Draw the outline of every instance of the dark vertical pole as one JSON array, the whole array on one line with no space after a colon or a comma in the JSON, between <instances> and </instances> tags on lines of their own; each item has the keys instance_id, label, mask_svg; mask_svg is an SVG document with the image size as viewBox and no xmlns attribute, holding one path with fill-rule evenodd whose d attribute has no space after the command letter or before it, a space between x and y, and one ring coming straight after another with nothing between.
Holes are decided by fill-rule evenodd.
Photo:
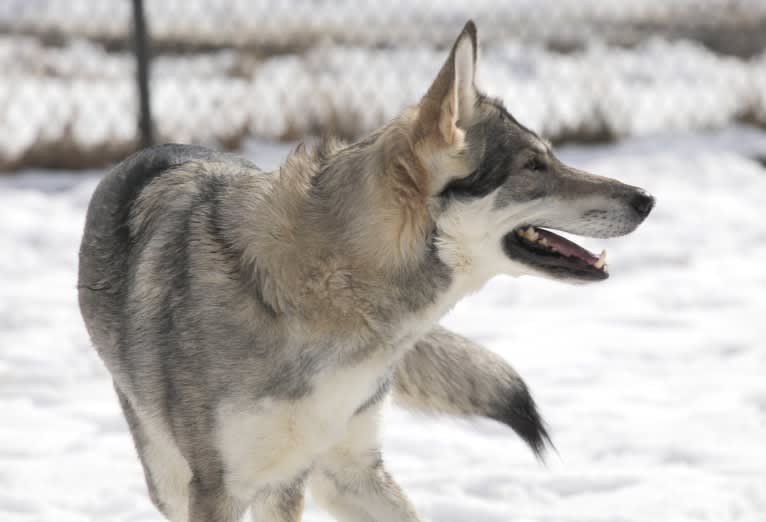
<instances>
[{"instance_id":1,"label":"dark vertical pole","mask_svg":"<svg viewBox=\"0 0 766 522\"><path fill-rule=\"evenodd\" d=\"M138 123L142 147L149 147L154 143L151 111L149 81L149 38L144 17L143 0L133 0L134 34L134 39L139 100L139 119Z\"/></svg>"}]
</instances>

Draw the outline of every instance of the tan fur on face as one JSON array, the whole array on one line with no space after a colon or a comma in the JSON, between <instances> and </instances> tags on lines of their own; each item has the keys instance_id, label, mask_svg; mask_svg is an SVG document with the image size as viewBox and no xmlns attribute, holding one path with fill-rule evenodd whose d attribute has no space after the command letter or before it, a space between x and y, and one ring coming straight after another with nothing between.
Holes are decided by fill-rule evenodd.
<instances>
[{"instance_id":1,"label":"tan fur on face","mask_svg":"<svg viewBox=\"0 0 766 522\"><path fill-rule=\"evenodd\" d=\"M408 261L412 256L420 253L420 248L433 223L428 207L431 180L423 163L416 154L413 144L412 113L408 111L384 130L381 140L384 161L383 194L387 194L387 200L382 206L380 216L371 216L375 219L381 218L382 235L389 243L397 246L394 260L398 266Z\"/></svg>"}]
</instances>

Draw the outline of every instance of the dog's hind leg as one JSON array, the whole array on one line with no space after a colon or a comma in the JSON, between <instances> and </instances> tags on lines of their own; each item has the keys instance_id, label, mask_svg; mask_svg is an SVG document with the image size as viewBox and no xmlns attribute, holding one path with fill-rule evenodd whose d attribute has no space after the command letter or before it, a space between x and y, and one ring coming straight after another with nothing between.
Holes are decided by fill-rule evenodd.
<instances>
[{"instance_id":1,"label":"dog's hind leg","mask_svg":"<svg viewBox=\"0 0 766 522\"><path fill-rule=\"evenodd\" d=\"M191 476L189 466L170 436L161 429L154 429L149 423L142 421L124 393L114 384L123 411L133 437L134 442L143 470L150 497L154 505L172 522L186 522L188 518L189 491L188 487Z\"/></svg>"},{"instance_id":2,"label":"dog's hind leg","mask_svg":"<svg viewBox=\"0 0 766 522\"><path fill-rule=\"evenodd\" d=\"M304 493L305 485L303 476L289 484L279 487L270 487L258 492L256 498L251 507L252 522L299 522L302 516L304 504Z\"/></svg>"},{"instance_id":3,"label":"dog's hind leg","mask_svg":"<svg viewBox=\"0 0 766 522\"><path fill-rule=\"evenodd\" d=\"M342 522L421 522L412 504L384 467L381 455L379 431L383 402L379 402L359 413L350 421L348 432L343 441L323 455L317 462L310 476L310 485L312 493L317 502Z\"/></svg>"}]
</instances>

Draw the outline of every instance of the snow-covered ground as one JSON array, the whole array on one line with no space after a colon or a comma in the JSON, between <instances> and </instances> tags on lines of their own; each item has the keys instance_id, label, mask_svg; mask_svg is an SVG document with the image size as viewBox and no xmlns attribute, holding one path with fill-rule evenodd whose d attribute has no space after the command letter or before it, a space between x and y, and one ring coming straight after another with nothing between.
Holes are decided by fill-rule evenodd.
<instances>
[{"instance_id":1,"label":"snow-covered ground","mask_svg":"<svg viewBox=\"0 0 766 522\"><path fill-rule=\"evenodd\" d=\"M557 451L543 467L507 428L493 423L427 419L392 409L384 443L390 468L427 518L439 522L692 522L763 522L766 518L766 250L766 169L749 156L766 156L766 133L740 127L715 134L634 140L618 146L567 148L560 154L575 165L649 188L659 200L652 217L632 236L614 240L585 240L592 249L608 248L612 277L605 284L575 288L538 280L498 278L457 306L444 323L500 352L525 377L549 423ZM156 521L161 519L148 500L140 467L106 372L89 344L77 310L75 285L76 255L86 204L101 171L83 175L31 172L0 179L0 518L3 522ZM244 152L266 167L276 165L286 152L285 146L251 143ZM309 501L305 520L316 522L330 520Z\"/></svg>"}]
</instances>

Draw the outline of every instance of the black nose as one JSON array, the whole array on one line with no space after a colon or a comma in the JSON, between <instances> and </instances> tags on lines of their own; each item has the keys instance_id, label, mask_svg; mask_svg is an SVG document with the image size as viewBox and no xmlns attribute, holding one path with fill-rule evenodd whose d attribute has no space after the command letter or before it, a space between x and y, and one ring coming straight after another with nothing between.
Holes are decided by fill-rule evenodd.
<instances>
[{"instance_id":1,"label":"black nose","mask_svg":"<svg viewBox=\"0 0 766 522\"><path fill-rule=\"evenodd\" d=\"M642 218L645 218L652 210L655 204L655 198L649 194L643 191L640 191L630 199L630 204Z\"/></svg>"}]
</instances>

